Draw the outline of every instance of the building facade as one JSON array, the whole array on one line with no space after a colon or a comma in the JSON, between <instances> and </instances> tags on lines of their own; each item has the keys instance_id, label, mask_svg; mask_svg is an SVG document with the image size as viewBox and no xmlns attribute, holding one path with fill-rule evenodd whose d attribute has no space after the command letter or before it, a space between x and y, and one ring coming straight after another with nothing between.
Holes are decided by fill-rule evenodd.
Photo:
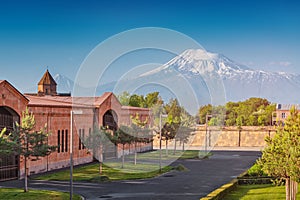
<instances>
[{"instance_id":1,"label":"building facade","mask_svg":"<svg viewBox=\"0 0 300 200\"><path fill-rule=\"evenodd\" d=\"M280 124L284 124L285 121L290 114L290 111L293 106L295 106L296 109L300 111L300 105L298 104L295 105L291 104L277 104L276 106L276 110L272 115L272 123L273 125Z\"/></svg>"},{"instance_id":2,"label":"building facade","mask_svg":"<svg viewBox=\"0 0 300 200\"><path fill-rule=\"evenodd\" d=\"M90 150L86 148L83 141L91 132L95 126L102 126L115 131L121 124L130 125L131 121L130 116L138 114L141 120L150 119L150 109L132 107L126 106L122 106L114 94L110 92L106 92L102 96L94 97L73 97L69 94L59 94L56 90L56 82L52 77L48 69L38 84L38 92L34 94L22 94L11 84L7 80L0 81L0 132L5 126L9 132L14 128L15 121L20 123L23 111L27 108L35 117L37 131L47 125L47 131L51 133L48 137L48 144L58 146L57 151L48 156L36 161L30 161L28 165L29 169L29 175L53 170L69 166L71 126L71 119L72 117L73 143L73 156L75 165L86 163L93 161L93 154ZM24 177L24 165L23 158L16 155L0 156L0 180L5 180ZM108 142L105 149L104 158L115 157L119 156L120 148ZM140 150L152 150L152 143L147 144L142 144Z\"/></svg>"}]
</instances>

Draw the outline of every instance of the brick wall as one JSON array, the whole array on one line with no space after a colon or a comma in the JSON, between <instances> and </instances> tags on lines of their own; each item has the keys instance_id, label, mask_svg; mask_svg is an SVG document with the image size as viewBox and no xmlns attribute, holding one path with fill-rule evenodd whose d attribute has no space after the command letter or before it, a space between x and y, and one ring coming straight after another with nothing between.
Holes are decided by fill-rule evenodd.
<instances>
[{"instance_id":1,"label":"brick wall","mask_svg":"<svg viewBox=\"0 0 300 200\"><path fill-rule=\"evenodd\" d=\"M213 127L197 126L187 145L185 146L198 147L205 146L205 135L207 139L206 142L207 146L214 147L212 146L221 147L263 147L266 145L265 140L266 135L272 137L275 133L274 127L268 127L244 126L240 128L236 127L225 127L221 128ZM154 144L154 148L159 148L159 141L157 137L155 137ZM174 146L174 141L170 141L170 146ZM162 143L164 148L164 141L163 143Z\"/></svg>"},{"instance_id":2,"label":"brick wall","mask_svg":"<svg viewBox=\"0 0 300 200\"><path fill-rule=\"evenodd\" d=\"M36 161L31 161L28 163L29 173L30 174L40 173L69 166L70 152L70 137L71 133L70 126L70 115L71 107L57 107L35 106L30 106L29 110L34 114L36 122L36 129L38 130L47 125L47 131L51 133L48 138L48 145L60 146L58 153L58 150L47 156ZM73 149L74 165L82 164L84 163L91 162L93 158L92 154L87 151L89 150L83 148L79 149L79 141L80 143L78 132L79 129L84 130L86 137L89 132L89 128L92 128L92 122L93 118L89 116L92 115L92 109L87 109L81 108L83 114L79 116L74 115L73 132ZM20 177L24 177L24 163L22 158L20 161ZM60 141L58 144L58 139Z\"/></svg>"}]
</instances>

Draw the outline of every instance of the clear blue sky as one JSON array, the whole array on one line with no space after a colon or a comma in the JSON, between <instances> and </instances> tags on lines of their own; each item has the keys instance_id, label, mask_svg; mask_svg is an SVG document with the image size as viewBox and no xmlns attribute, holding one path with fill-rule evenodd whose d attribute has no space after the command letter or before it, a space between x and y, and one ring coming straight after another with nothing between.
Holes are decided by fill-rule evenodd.
<instances>
[{"instance_id":1,"label":"clear blue sky","mask_svg":"<svg viewBox=\"0 0 300 200\"><path fill-rule=\"evenodd\" d=\"M31 1L0 0L0 79L7 79L23 92L34 87L48 66L52 74L60 73L73 79L82 61L95 46L109 37L126 30L141 27L160 27L169 28L183 33L195 39L207 50L220 53L240 63L246 64L253 68L271 71L282 71L300 73L300 3L296 1L244 1L240 0L232 1L201 0L187 1L174 0L170 1L157 0L145 1L141 0L127 1L117 1L113 0L101 1L64 1L60 0L42 1Z\"/></svg>"}]
</instances>

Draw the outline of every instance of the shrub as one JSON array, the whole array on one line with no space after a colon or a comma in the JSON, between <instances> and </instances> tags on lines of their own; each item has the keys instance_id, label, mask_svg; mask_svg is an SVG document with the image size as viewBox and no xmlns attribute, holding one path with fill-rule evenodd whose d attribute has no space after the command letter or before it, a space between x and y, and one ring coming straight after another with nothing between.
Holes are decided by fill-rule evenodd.
<instances>
[{"instance_id":1,"label":"shrub","mask_svg":"<svg viewBox=\"0 0 300 200\"><path fill-rule=\"evenodd\" d=\"M257 177L264 176L268 176L263 172L262 167L262 166L256 163L248 170L248 175L251 176L259 176Z\"/></svg>"},{"instance_id":2,"label":"shrub","mask_svg":"<svg viewBox=\"0 0 300 200\"><path fill-rule=\"evenodd\" d=\"M189 171L184 165L180 164L178 165L175 167L174 166L174 170L181 171Z\"/></svg>"},{"instance_id":3,"label":"shrub","mask_svg":"<svg viewBox=\"0 0 300 200\"><path fill-rule=\"evenodd\" d=\"M108 176L106 176L102 175L102 176L95 177L90 179L91 182L105 182L110 180Z\"/></svg>"},{"instance_id":4,"label":"shrub","mask_svg":"<svg viewBox=\"0 0 300 200\"><path fill-rule=\"evenodd\" d=\"M271 184L272 182L272 177L267 176L263 171L261 165L260 165L256 163L249 169L248 168L246 175L245 173L239 177L238 178L238 182L240 185L257 184Z\"/></svg>"}]
</instances>

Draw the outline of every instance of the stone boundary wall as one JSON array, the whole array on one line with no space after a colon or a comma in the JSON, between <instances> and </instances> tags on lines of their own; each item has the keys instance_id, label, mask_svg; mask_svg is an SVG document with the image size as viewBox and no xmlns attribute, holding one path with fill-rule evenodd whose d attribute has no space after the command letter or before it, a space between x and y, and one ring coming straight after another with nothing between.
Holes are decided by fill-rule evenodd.
<instances>
[{"instance_id":1,"label":"stone boundary wall","mask_svg":"<svg viewBox=\"0 0 300 200\"><path fill-rule=\"evenodd\" d=\"M265 140L266 136L273 137L276 131L274 126L244 126L240 127L232 126L228 127L200 126L196 126L193 134L190 138L188 143L186 144L186 148L191 147L205 147L203 146L212 147L263 147L266 145ZM156 136L153 143L155 148L159 148L159 140ZM174 140L169 141L169 147L174 146ZM165 141L162 141L162 147L165 148ZM177 147L179 144L177 142Z\"/></svg>"}]
</instances>

